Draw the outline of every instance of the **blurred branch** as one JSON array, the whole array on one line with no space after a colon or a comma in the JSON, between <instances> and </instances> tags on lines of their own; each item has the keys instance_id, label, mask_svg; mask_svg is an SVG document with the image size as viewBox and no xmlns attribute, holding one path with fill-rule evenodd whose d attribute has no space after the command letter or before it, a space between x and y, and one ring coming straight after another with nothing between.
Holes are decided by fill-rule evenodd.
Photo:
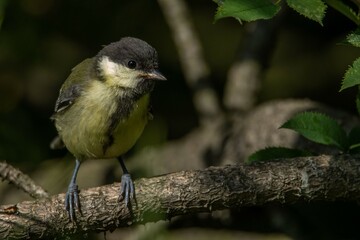
<instances>
[{"instance_id":1,"label":"blurred branch","mask_svg":"<svg viewBox=\"0 0 360 240\"><path fill-rule=\"evenodd\" d=\"M48 197L48 193L34 182L30 177L23 173L19 170L13 167L5 162L0 162L0 178L8 181L24 191L34 198L43 198Z\"/></svg>"},{"instance_id":2,"label":"blurred branch","mask_svg":"<svg viewBox=\"0 0 360 240\"><path fill-rule=\"evenodd\" d=\"M135 182L137 198L137 207L133 207L132 213L124 206L123 202L118 203L118 197L120 185L118 183L81 191L80 196L82 214L77 214L76 224L70 223L67 214L64 209L64 194L59 194L50 198L24 202L14 205L0 207L0 239L29 239L45 239L84 234L88 232L113 230L119 227L125 227L137 223L143 223L170 219L175 216L194 213L207 212L224 209L235 209L245 206L263 205L270 203L291 204L304 201L333 201L337 200L358 201L360 194L360 158L346 155L327 156L323 155L315 157L298 158L259 163L251 165L230 165L223 167L213 167L203 170L183 171L146 179L140 179Z\"/></svg>"},{"instance_id":3,"label":"blurred branch","mask_svg":"<svg viewBox=\"0 0 360 240\"><path fill-rule=\"evenodd\" d=\"M224 102L225 105L228 110L233 110L243 112L247 111L253 107L257 101L257 92L261 85L264 70L267 66L273 51L276 40L278 26L282 14L280 14L273 19L265 21L257 21L246 25L246 35L239 55L237 61L234 62L230 68L228 74L228 80L225 87Z\"/></svg>"},{"instance_id":4,"label":"blurred branch","mask_svg":"<svg viewBox=\"0 0 360 240\"><path fill-rule=\"evenodd\" d=\"M201 123L210 123L215 118L219 118L222 113L220 106L218 97L211 85L209 77L210 71L203 56L202 49L200 42L192 23L188 8L184 0L157 0L160 6L172 33L178 52L183 71L188 84L193 93L193 99L195 107L198 113L199 117Z\"/></svg>"},{"instance_id":5,"label":"blurred branch","mask_svg":"<svg viewBox=\"0 0 360 240\"><path fill-rule=\"evenodd\" d=\"M203 169L211 165L220 165L242 163L251 153L268 146L281 146L291 148L307 149L309 151L329 155L333 155L339 153L332 147L313 143L302 137L294 131L279 128L283 123L299 112L308 111L315 111L324 113L336 119L345 128L347 132L351 129L360 124L358 117L351 115L347 113L310 100L294 99L283 99L266 102L257 106L245 115L233 119L233 123L228 131L221 131L216 135L211 128L199 128L194 130L180 139L169 141L161 147L148 147L139 152L129 159L129 168L139 170L143 177L147 177L184 170ZM210 145L218 148L209 148Z\"/></svg>"}]
</instances>

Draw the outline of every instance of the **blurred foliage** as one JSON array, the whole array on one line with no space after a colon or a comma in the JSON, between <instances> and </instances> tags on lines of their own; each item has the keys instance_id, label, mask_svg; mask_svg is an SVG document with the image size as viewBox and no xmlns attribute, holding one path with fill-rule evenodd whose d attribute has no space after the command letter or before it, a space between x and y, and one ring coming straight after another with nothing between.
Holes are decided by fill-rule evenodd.
<instances>
[{"instance_id":1,"label":"blurred foliage","mask_svg":"<svg viewBox=\"0 0 360 240\"><path fill-rule=\"evenodd\" d=\"M292 0L281 1L281 0L276 1L264 0L243 0L239 1L233 0L214 0L219 6L216 13L215 20L228 17L232 17L240 21L254 21L262 19L269 19L274 17L280 10L282 6L285 6L284 1L291 8L300 14L322 25L322 22L328 5L335 9L358 25L360 24L360 15L358 11L360 4L357 0L350 4L346 1L338 0L304 0L300 1Z\"/></svg>"}]
</instances>

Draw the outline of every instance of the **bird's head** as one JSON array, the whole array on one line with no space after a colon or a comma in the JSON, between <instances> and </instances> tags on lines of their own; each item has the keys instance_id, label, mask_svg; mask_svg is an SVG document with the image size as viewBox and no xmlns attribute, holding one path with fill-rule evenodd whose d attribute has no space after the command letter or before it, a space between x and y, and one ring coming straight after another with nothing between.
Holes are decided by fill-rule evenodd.
<instances>
[{"instance_id":1,"label":"bird's head","mask_svg":"<svg viewBox=\"0 0 360 240\"><path fill-rule=\"evenodd\" d=\"M128 37L124 37L120 41L112 43L106 46L97 54L95 62L98 76L100 80L111 86L117 87L134 91L140 94L143 94L152 90L154 84L154 80L167 80L158 70L158 59L156 50L154 48L144 41L136 38Z\"/></svg>"}]
</instances>

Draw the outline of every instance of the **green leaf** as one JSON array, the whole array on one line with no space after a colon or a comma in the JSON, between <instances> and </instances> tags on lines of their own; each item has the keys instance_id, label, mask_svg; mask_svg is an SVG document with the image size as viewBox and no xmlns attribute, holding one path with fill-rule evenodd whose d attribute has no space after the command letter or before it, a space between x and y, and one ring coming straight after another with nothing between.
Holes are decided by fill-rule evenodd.
<instances>
[{"instance_id":1,"label":"green leaf","mask_svg":"<svg viewBox=\"0 0 360 240\"><path fill-rule=\"evenodd\" d=\"M290 158L306 156L311 156L315 155L307 151L297 149L293 149L282 147L267 147L267 148L257 151L248 157L247 162L249 163L261 161L265 161L273 159L284 158Z\"/></svg>"},{"instance_id":2,"label":"green leaf","mask_svg":"<svg viewBox=\"0 0 360 240\"><path fill-rule=\"evenodd\" d=\"M322 21L325 15L325 12L327 7L322 0L286 0L289 7L290 7L299 13L310 19L315 21L322 25Z\"/></svg>"},{"instance_id":3,"label":"green leaf","mask_svg":"<svg viewBox=\"0 0 360 240\"><path fill-rule=\"evenodd\" d=\"M360 84L360 58L356 59L351 67L346 71L342 84L340 91L344 91L343 90Z\"/></svg>"},{"instance_id":4,"label":"green leaf","mask_svg":"<svg viewBox=\"0 0 360 240\"><path fill-rule=\"evenodd\" d=\"M275 16L280 9L280 6L275 4L269 0L226 0L222 1L215 1L219 6L215 16L215 20L218 20L222 18L229 17L233 17L237 19L237 20L241 22L241 20L248 21L254 21L260 19L269 19Z\"/></svg>"},{"instance_id":5,"label":"green leaf","mask_svg":"<svg viewBox=\"0 0 360 240\"><path fill-rule=\"evenodd\" d=\"M352 21L357 25L360 25L360 17L357 12L358 10L355 11L352 7L348 6L345 2L347 2L348 1L336 0L324 0L326 3L328 5L345 16Z\"/></svg>"},{"instance_id":6,"label":"green leaf","mask_svg":"<svg viewBox=\"0 0 360 240\"><path fill-rule=\"evenodd\" d=\"M349 43L354 46L359 47L360 47L360 28L357 29L346 37L346 42Z\"/></svg>"},{"instance_id":7,"label":"green leaf","mask_svg":"<svg viewBox=\"0 0 360 240\"><path fill-rule=\"evenodd\" d=\"M286 128L291 129L296 131L306 138L314 142L329 145L335 146L340 149L346 151L348 148L348 141L347 136L343 128L333 119L326 115L320 113L310 112L304 112L296 115L281 126L281 128Z\"/></svg>"}]
</instances>

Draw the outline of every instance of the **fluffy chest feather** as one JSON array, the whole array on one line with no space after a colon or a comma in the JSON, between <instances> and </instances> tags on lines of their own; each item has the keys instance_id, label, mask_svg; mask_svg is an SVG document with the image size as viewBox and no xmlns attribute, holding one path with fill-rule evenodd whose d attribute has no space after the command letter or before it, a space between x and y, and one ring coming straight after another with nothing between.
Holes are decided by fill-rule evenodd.
<instances>
[{"instance_id":1,"label":"fluffy chest feather","mask_svg":"<svg viewBox=\"0 0 360 240\"><path fill-rule=\"evenodd\" d=\"M149 101L149 94L136 97L127 94L121 89L110 88L98 81L94 81L89 87L88 91L80 97L66 113L71 122L64 123L64 127L60 127L61 136L66 146L73 154L79 158L110 158L119 156L128 151L135 143L140 136L147 122L148 107Z\"/></svg>"}]
</instances>

